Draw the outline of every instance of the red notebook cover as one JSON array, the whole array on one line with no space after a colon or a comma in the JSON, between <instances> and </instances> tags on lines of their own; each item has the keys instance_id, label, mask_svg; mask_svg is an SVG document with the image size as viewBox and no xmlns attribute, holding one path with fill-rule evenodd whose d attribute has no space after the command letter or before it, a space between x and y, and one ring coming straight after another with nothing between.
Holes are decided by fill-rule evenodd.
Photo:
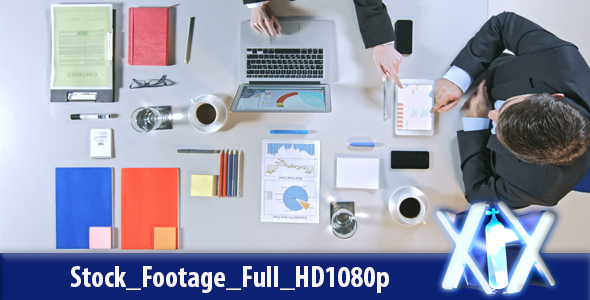
<instances>
[{"instance_id":1,"label":"red notebook cover","mask_svg":"<svg viewBox=\"0 0 590 300\"><path fill-rule=\"evenodd\" d=\"M128 61L129 65L137 65L168 66L169 45L169 7L131 7L129 10L129 42Z\"/></svg>"}]
</instances>

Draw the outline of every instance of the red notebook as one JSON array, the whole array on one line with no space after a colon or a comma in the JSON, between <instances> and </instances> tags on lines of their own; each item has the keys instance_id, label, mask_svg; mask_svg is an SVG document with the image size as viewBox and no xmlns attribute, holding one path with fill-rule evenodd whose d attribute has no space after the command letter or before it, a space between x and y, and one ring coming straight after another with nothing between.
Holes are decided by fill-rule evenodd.
<instances>
[{"instance_id":1,"label":"red notebook","mask_svg":"<svg viewBox=\"0 0 590 300\"><path fill-rule=\"evenodd\" d=\"M129 65L138 65L167 66L169 53L169 7L131 7L129 10L129 42L128 61Z\"/></svg>"}]
</instances>

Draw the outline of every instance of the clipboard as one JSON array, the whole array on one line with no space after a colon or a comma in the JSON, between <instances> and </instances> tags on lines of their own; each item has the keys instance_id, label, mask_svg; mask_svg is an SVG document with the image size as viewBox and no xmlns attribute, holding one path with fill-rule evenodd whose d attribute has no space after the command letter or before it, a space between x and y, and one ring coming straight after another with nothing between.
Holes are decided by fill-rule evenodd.
<instances>
[{"instance_id":1,"label":"clipboard","mask_svg":"<svg viewBox=\"0 0 590 300\"><path fill-rule=\"evenodd\" d=\"M50 87L50 102L88 101L93 102L114 102L114 28L115 12L111 4L53 4L51 8L52 38L51 72Z\"/></svg>"}]
</instances>

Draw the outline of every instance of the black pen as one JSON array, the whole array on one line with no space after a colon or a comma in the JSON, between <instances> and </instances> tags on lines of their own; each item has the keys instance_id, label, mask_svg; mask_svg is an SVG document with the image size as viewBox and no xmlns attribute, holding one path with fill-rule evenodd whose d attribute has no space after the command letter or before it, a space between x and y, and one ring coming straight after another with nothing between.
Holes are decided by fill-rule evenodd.
<instances>
[{"instance_id":1,"label":"black pen","mask_svg":"<svg viewBox=\"0 0 590 300\"><path fill-rule=\"evenodd\" d=\"M179 149L178 148L177 153L191 153L208 154L219 153L222 151L218 150L214 150L198 149Z\"/></svg>"}]
</instances>

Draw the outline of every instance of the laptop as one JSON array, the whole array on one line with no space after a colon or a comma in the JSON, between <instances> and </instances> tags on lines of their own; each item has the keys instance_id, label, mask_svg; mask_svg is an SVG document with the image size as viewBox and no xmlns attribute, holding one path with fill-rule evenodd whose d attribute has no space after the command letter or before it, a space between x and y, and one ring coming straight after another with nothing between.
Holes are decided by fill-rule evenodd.
<instances>
[{"instance_id":1,"label":"laptop","mask_svg":"<svg viewBox=\"0 0 590 300\"><path fill-rule=\"evenodd\" d=\"M229 112L330 112L331 108L329 80L330 60L330 48L332 40L331 27L331 21L323 20L300 20L292 18L284 18L279 20L281 27L281 35L270 37L253 29L249 20L241 22L240 49L240 85Z\"/></svg>"}]
</instances>

